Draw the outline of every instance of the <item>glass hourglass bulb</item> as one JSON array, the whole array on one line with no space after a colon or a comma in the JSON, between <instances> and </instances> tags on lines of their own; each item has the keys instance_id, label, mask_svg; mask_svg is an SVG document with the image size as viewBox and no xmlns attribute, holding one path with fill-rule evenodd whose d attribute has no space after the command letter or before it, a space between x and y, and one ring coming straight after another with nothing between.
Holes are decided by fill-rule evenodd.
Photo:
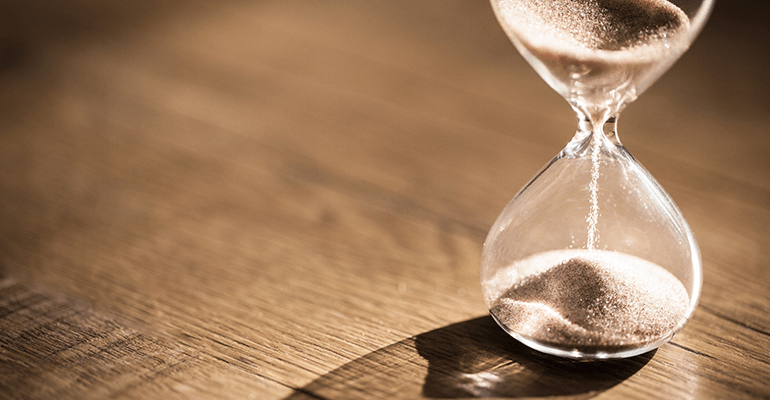
<instances>
[{"instance_id":1,"label":"glass hourglass bulb","mask_svg":"<svg viewBox=\"0 0 770 400\"><path fill-rule=\"evenodd\" d=\"M700 30L714 4L709 0L490 0L500 23L519 51L552 88L565 97L578 115L578 130L566 147L525 185L501 213L491 229L484 244L481 266L482 289L492 316L504 330L523 343L542 352L573 358L604 358L627 357L649 351L670 340L687 323L699 301L702 281L702 268L699 250L691 229L672 199L620 142L616 133L616 116L672 64L684 52Z\"/></svg>"}]
</instances>

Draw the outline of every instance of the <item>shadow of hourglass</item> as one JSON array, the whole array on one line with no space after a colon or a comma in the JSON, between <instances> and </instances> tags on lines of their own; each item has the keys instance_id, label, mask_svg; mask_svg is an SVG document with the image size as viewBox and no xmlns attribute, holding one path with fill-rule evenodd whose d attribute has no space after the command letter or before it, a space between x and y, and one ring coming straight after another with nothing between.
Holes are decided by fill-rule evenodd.
<instances>
[{"instance_id":1,"label":"shadow of hourglass","mask_svg":"<svg viewBox=\"0 0 770 400\"><path fill-rule=\"evenodd\" d=\"M517 342L500 329L489 315L454 324L394 343L350 362L324 375L288 396L286 400L313 399L350 399L414 397L449 398L503 397L507 398L563 396L573 398L587 398L609 389L636 373L653 357L654 351L631 358L600 361L576 361L540 354Z\"/></svg>"}]
</instances>

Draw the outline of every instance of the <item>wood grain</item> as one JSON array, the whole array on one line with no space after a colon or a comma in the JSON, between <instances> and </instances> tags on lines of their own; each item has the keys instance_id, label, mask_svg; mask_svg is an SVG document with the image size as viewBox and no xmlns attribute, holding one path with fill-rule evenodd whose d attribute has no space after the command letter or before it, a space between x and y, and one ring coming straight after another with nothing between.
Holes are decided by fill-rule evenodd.
<instances>
[{"instance_id":1,"label":"wood grain","mask_svg":"<svg viewBox=\"0 0 770 400\"><path fill-rule=\"evenodd\" d=\"M718 2L710 24L681 61L622 115L619 138L672 195L693 227L703 254L706 285L694 318L674 340L649 354L607 363L575 363L534 354L505 335L489 318L478 284L479 257L485 234L504 205L529 178L564 146L575 129L572 111L513 50L485 1L359 2L143 2L99 5L73 0L54 7L36 1L8 7L2 18L5 36L21 49L22 59L0 71L0 398L202 398L317 399L502 397L507 398L770 398L770 168L768 128L770 44L764 34L768 5L755 1Z\"/></svg>"}]
</instances>

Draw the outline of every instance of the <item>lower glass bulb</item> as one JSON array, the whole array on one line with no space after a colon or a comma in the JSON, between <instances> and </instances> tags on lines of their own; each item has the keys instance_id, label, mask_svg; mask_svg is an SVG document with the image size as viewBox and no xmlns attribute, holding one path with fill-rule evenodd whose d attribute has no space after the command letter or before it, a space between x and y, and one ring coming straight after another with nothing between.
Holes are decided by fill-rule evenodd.
<instances>
[{"instance_id":1,"label":"lower glass bulb","mask_svg":"<svg viewBox=\"0 0 770 400\"><path fill-rule=\"evenodd\" d=\"M492 227L484 244L481 267L482 290L492 315L500 326L514 338L539 351L570 358L612 358L633 356L653 349L670 340L689 320L698 302L702 281L702 266L697 244L690 228L674 202L654 179L613 136L609 138L600 132L578 135L521 190L505 208Z\"/></svg>"}]
</instances>

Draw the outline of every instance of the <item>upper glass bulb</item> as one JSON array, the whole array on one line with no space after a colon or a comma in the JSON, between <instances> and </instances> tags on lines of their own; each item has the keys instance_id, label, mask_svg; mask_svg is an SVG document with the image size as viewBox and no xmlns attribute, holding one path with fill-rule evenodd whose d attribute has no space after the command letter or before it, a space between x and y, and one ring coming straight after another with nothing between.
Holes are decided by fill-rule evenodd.
<instances>
[{"instance_id":1,"label":"upper glass bulb","mask_svg":"<svg viewBox=\"0 0 770 400\"><path fill-rule=\"evenodd\" d=\"M493 8L501 25L518 50L549 85L581 112L593 119L596 114L616 115L626 105L634 100L658 78L685 51L701 29L712 7L712 0L492 0Z\"/></svg>"}]
</instances>

